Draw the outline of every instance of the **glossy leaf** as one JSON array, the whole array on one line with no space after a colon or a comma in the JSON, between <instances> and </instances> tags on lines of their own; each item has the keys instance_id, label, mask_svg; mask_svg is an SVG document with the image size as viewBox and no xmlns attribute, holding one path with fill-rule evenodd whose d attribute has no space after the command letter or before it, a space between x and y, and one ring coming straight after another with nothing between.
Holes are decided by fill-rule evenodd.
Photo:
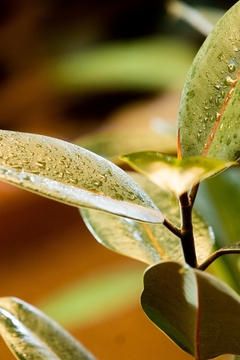
<instances>
[{"instance_id":1,"label":"glossy leaf","mask_svg":"<svg viewBox=\"0 0 240 360\"><path fill-rule=\"evenodd\" d=\"M240 2L237 2L218 22L208 37L199 51L189 71L182 94L180 105L178 122L179 136L179 156L185 157L200 156L204 156L234 161L240 157L240 104L239 100L240 88L239 78L240 74Z\"/></svg>"},{"instance_id":2,"label":"glossy leaf","mask_svg":"<svg viewBox=\"0 0 240 360\"><path fill-rule=\"evenodd\" d=\"M136 221L98 212L94 210L82 209L81 213L86 224L92 234L101 244L114 251L149 264L153 264L161 260L166 260L170 259L174 260L183 261L182 249L178 238L162 225L147 224ZM177 226L180 226L179 202L168 192L164 191L147 179L135 173L130 174L149 195L157 205L161 205L162 210L164 215ZM199 263L203 262L210 253L212 248L213 238L212 231L199 215L194 212L193 217L193 223L195 234L197 256Z\"/></svg>"},{"instance_id":3,"label":"glossy leaf","mask_svg":"<svg viewBox=\"0 0 240 360\"><path fill-rule=\"evenodd\" d=\"M211 275L195 269L189 268L183 268L182 265L174 262L165 262L149 268L144 275L144 289L141 300L143 309L152 322L163 331L180 347L188 353L192 355L198 360L206 360L214 358L223 354L240 354L240 345L239 341L240 333L240 298L230 287L218 279Z\"/></svg>"},{"instance_id":4,"label":"glossy leaf","mask_svg":"<svg viewBox=\"0 0 240 360\"><path fill-rule=\"evenodd\" d=\"M215 159L199 157L195 157L183 159L180 159L156 152L140 152L122 156L120 157L134 169L142 173L159 186L172 192L178 195L180 195L188 190L192 186L209 177L221 171L234 164L233 162L226 161Z\"/></svg>"},{"instance_id":5,"label":"glossy leaf","mask_svg":"<svg viewBox=\"0 0 240 360\"><path fill-rule=\"evenodd\" d=\"M175 135L170 133L162 135L152 132L148 130L144 130L140 131L136 129L137 130L133 132L116 130L115 132L104 132L88 135L90 136L81 137L75 141L75 143L117 164L121 164L120 155L130 152L153 150L168 153L172 153L172 154L176 152L176 142Z\"/></svg>"},{"instance_id":6,"label":"glossy leaf","mask_svg":"<svg viewBox=\"0 0 240 360\"><path fill-rule=\"evenodd\" d=\"M189 67L195 54L195 50L185 42L182 42L171 37L148 37L145 39L113 43L112 42L77 53L62 57L53 63L51 69L51 76L60 89L82 92L85 94L90 91L98 92L109 91L158 91L161 89L177 89L181 87L183 83Z\"/></svg>"},{"instance_id":7,"label":"glossy leaf","mask_svg":"<svg viewBox=\"0 0 240 360\"><path fill-rule=\"evenodd\" d=\"M0 333L3 338L17 359L52 360L94 360L95 358L79 343L73 337L47 316L34 307L19 299L6 297L7 298L0 298Z\"/></svg>"},{"instance_id":8,"label":"glossy leaf","mask_svg":"<svg viewBox=\"0 0 240 360\"><path fill-rule=\"evenodd\" d=\"M93 208L144 221L161 223L163 218L160 212L151 200L133 180L124 172L113 164L99 156L75 145L56 139L44 136L0 130L0 180L19 186L27 190L32 191L40 195L46 196L73 206Z\"/></svg>"}]
</instances>

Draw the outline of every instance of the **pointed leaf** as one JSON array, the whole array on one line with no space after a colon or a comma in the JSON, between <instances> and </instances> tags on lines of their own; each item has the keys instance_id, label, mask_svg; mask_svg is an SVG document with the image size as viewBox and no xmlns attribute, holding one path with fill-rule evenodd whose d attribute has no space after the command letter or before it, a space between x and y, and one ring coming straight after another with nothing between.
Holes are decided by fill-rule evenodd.
<instances>
[{"instance_id":1,"label":"pointed leaf","mask_svg":"<svg viewBox=\"0 0 240 360\"><path fill-rule=\"evenodd\" d=\"M240 345L239 341L240 333L240 298L231 288L221 281L213 276L196 269L188 268L183 268L181 264L170 262L165 262L149 268L146 272L144 278L144 289L141 300L143 309L148 317L179 346L188 353L192 355L199 360L205 360L217 357L223 354L240 354Z\"/></svg>"},{"instance_id":2,"label":"pointed leaf","mask_svg":"<svg viewBox=\"0 0 240 360\"><path fill-rule=\"evenodd\" d=\"M240 155L240 104L239 100L240 86L240 41L239 37L240 25L240 2L238 1L218 22L208 37L199 51L189 71L182 94L180 105L178 122L179 134L179 155L183 157L202 156L230 160L232 161L238 159Z\"/></svg>"},{"instance_id":3,"label":"pointed leaf","mask_svg":"<svg viewBox=\"0 0 240 360\"><path fill-rule=\"evenodd\" d=\"M171 233L165 226L142 223L93 210L82 209L81 213L88 228L96 239L103 245L110 249L119 253L144 262L148 264L153 264L161 260L165 260L172 259L184 262L182 251L178 237ZM180 218L178 201L168 192L164 191L147 179L136 173L131 173L135 181L149 194L156 204L160 206L165 216L177 226L180 226ZM211 230L199 215L193 212L193 224L195 231L196 250L199 263L204 261L211 251L213 239Z\"/></svg>"},{"instance_id":4,"label":"pointed leaf","mask_svg":"<svg viewBox=\"0 0 240 360\"><path fill-rule=\"evenodd\" d=\"M51 319L37 309L23 301L15 298L7 298L0 298L0 333L3 338L17 359L22 359L24 358L38 360L94 360L95 358L79 343L74 338Z\"/></svg>"},{"instance_id":5,"label":"pointed leaf","mask_svg":"<svg viewBox=\"0 0 240 360\"><path fill-rule=\"evenodd\" d=\"M155 222L162 222L163 218L160 212L151 200L133 180L124 172L113 164L97 155L75 145L56 139L44 136L0 130L0 180L5 181L41 195L46 196L73 206L93 208L144 221Z\"/></svg>"},{"instance_id":6,"label":"pointed leaf","mask_svg":"<svg viewBox=\"0 0 240 360\"><path fill-rule=\"evenodd\" d=\"M144 174L156 184L178 195L180 195L188 190L192 186L198 183L202 180L214 175L214 174L219 172L234 164L233 162L226 161L215 159L199 157L195 157L183 159L180 159L156 152L141 152L124 155L120 157L134 169Z\"/></svg>"},{"instance_id":7,"label":"pointed leaf","mask_svg":"<svg viewBox=\"0 0 240 360\"><path fill-rule=\"evenodd\" d=\"M176 142L175 135L170 133L162 135L146 130L140 131L136 129L135 133L123 131L118 130L114 132L103 132L82 137L78 138L75 143L117 164L121 164L122 162L119 157L124 153L139 151L155 150L167 153L176 153Z\"/></svg>"}]
</instances>

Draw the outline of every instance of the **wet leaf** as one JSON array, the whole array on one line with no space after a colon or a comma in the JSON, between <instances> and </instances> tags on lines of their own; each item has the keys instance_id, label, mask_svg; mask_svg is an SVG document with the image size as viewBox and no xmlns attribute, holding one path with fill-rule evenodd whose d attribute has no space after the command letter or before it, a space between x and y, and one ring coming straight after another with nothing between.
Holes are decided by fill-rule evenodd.
<instances>
[{"instance_id":1,"label":"wet leaf","mask_svg":"<svg viewBox=\"0 0 240 360\"><path fill-rule=\"evenodd\" d=\"M179 239L166 228L162 225L147 224L136 221L98 212L94 210L82 209L81 213L88 228L93 235L101 244L114 251L141 261L148 264L153 264L161 260L166 260L170 259L184 262L183 257L182 250ZM131 173L131 175L149 195L157 205L161 205L162 211L165 216L177 226L180 226L179 202L168 192L164 191L147 179L139 174ZM204 261L211 251L213 240L213 235L211 230L201 217L195 211L193 214L193 223L195 234L196 248L197 256L199 263Z\"/></svg>"},{"instance_id":2,"label":"wet leaf","mask_svg":"<svg viewBox=\"0 0 240 360\"><path fill-rule=\"evenodd\" d=\"M234 163L232 162L209 158L197 157L188 158L184 159L180 159L156 152L141 152L124 155L120 157L132 167L132 168L145 175L157 185L174 193L180 195L188 190L194 185L207 178L225 169Z\"/></svg>"},{"instance_id":3,"label":"wet leaf","mask_svg":"<svg viewBox=\"0 0 240 360\"><path fill-rule=\"evenodd\" d=\"M183 157L202 156L229 160L233 161L239 158L240 154L240 104L239 100L240 90L240 84L239 80L240 74L240 2L237 2L218 22L208 37L199 51L189 71L182 94L180 105L178 122L179 134L179 155Z\"/></svg>"},{"instance_id":4,"label":"wet leaf","mask_svg":"<svg viewBox=\"0 0 240 360\"><path fill-rule=\"evenodd\" d=\"M144 289L141 300L143 309L152 322L163 331L181 348L199 360L205 360L217 357L223 354L240 354L240 345L239 341L240 333L240 298L230 287L218 279L211 275L195 269L189 268L183 268L182 265L174 262L165 262L149 268L145 273L144 278Z\"/></svg>"},{"instance_id":5,"label":"wet leaf","mask_svg":"<svg viewBox=\"0 0 240 360\"><path fill-rule=\"evenodd\" d=\"M142 190L129 176L118 167L101 157L75 145L56 139L44 136L0 130L0 179L14 185L20 186L25 189L67 204L79 207L86 207L93 208L144 221L155 222L162 222L163 218L160 212L149 197Z\"/></svg>"},{"instance_id":6,"label":"wet leaf","mask_svg":"<svg viewBox=\"0 0 240 360\"><path fill-rule=\"evenodd\" d=\"M23 301L16 298L5 297L7 298L0 298L0 333L4 340L11 350L17 359L52 360L94 360L95 358L76 340L56 323L37 309Z\"/></svg>"},{"instance_id":7,"label":"wet leaf","mask_svg":"<svg viewBox=\"0 0 240 360\"><path fill-rule=\"evenodd\" d=\"M120 131L119 129L113 132L103 132L89 135L89 136L82 137L76 140L75 143L113 162L118 165L122 163L119 156L125 153L136 151L144 151L155 150L167 153L176 153L176 142L175 135L169 133L162 135L146 130L139 131L139 130L132 132Z\"/></svg>"}]
</instances>

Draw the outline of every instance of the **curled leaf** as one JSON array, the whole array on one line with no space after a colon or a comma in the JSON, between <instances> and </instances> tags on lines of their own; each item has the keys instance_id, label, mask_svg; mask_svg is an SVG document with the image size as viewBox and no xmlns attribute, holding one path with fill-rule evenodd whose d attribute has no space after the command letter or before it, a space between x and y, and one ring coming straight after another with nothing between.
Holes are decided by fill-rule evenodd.
<instances>
[{"instance_id":1,"label":"curled leaf","mask_svg":"<svg viewBox=\"0 0 240 360\"><path fill-rule=\"evenodd\" d=\"M221 281L213 276L196 269L189 268L183 268L181 264L173 262L164 262L151 267L146 272L144 276L144 289L141 300L143 309L152 322L163 331L180 347L198 360L206 360L214 358L224 354L240 354L240 345L239 341L240 333L240 298L231 288Z\"/></svg>"}]
</instances>

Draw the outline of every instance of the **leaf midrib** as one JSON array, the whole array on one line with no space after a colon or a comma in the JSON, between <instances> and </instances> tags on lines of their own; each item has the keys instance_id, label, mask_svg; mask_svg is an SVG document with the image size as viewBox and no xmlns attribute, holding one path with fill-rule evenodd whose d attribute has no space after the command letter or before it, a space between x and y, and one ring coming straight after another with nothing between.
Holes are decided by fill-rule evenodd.
<instances>
[{"instance_id":1,"label":"leaf midrib","mask_svg":"<svg viewBox=\"0 0 240 360\"><path fill-rule=\"evenodd\" d=\"M213 125L213 127L209 137L207 141L204 146L204 150L202 154L203 157L207 156L207 154L209 150L217 130L221 122L221 120L226 109L230 99L238 82L240 75L240 69L239 69L236 75L235 79L233 79L233 81L228 91L224 100L221 108L219 112L217 113L215 122Z\"/></svg>"}]
</instances>

